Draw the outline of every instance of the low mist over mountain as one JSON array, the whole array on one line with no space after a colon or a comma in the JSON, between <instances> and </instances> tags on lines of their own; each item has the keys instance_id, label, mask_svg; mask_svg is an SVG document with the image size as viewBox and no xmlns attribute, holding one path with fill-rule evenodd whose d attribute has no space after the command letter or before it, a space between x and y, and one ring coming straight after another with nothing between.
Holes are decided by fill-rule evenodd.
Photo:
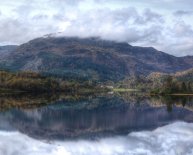
<instances>
[{"instance_id":1,"label":"low mist over mountain","mask_svg":"<svg viewBox=\"0 0 193 155\"><path fill-rule=\"evenodd\" d=\"M38 38L21 45L17 47L15 46L3 52L0 50L1 57L0 60L0 67L3 68L16 71L21 70L28 70L47 73L68 78L79 78L99 80L103 81L106 80L110 80L117 81L129 76L140 75L148 75L153 72L157 72L172 73L189 69L193 67L193 56L181 57L176 57L157 50L151 47L140 47L132 46L127 43L123 42L117 42L104 40L95 37L89 38L65 37L41 37L43 38Z\"/></svg>"}]
</instances>

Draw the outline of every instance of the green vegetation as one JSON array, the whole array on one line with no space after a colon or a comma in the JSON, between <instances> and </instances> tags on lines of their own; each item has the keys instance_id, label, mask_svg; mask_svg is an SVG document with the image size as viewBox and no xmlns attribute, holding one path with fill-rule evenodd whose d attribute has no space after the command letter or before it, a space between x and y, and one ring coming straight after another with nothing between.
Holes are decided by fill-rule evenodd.
<instances>
[{"instance_id":1,"label":"green vegetation","mask_svg":"<svg viewBox=\"0 0 193 155\"><path fill-rule=\"evenodd\" d=\"M15 73L6 71L0 71L0 93L21 92L80 92L82 91L87 92L92 91L90 92L97 91L95 92L101 91L105 91L108 89L97 86L97 83L95 83L91 81L79 81L67 80L45 76L42 75L37 73L31 72L19 72Z\"/></svg>"},{"instance_id":2,"label":"green vegetation","mask_svg":"<svg viewBox=\"0 0 193 155\"><path fill-rule=\"evenodd\" d=\"M162 95L181 94L193 94L193 70L187 70L189 71L179 72L175 74L154 73L153 73L146 77L145 76L131 77L124 80L116 84L116 88L120 89L135 89L143 91L153 95L158 94Z\"/></svg>"},{"instance_id":3,"label":"green vegetation","mask_svg":"<svg viewBox=\"0 0 193 155\"><path fill-rule=\"evenodd\" d=\"M174 77L171 76L167 76L169 77L165 77L162 81L162 84L158 85L159 84L154 84L154 87L151 89L151 93L156 94L189 94L193 93L193 83L190 81L180 80Z\"/></svg>"},{"instance_id":4,"label":"green vegetation","mask_svg":"<svg viewBox=\"0 0 193 155\"><path fill-rule=\"evenodd\" d=\"M113 91L116 92L133 92L140 91L138 89L134 89L120 88L114 88Z\"/></svg>"},{"instance_id":5,"label":"green vegetation","mask_svg":"<svg viewBox=\"0 0 193 155\"><path fill-rule=\"evenodd\" d=\"M77 79L75 80L62 78L60 77L36 73L27 71L23 72L16 72L0 71L0 93L21 92L69 92L88 93L92 93L108 91L121 92L131 92L140 91L145 92L152 95L159 94L163 95L180 94L193 94L193 69L183 72L179 72L175 74L153 73L148 76L135 76L127 78L124 80L117 83L110 81L102 82L98 82L94 80L89 80Z\"/></svg>"},{"instance_id":6,"label":"green vegetation","mask_svg":"<svg viewBox=\"0 0 193 155\"><path fill-rule=\"evenodd\" d=\"M150 87L151 91L149 91L153 94L192 94L193 92L193 78L188 80L184 78L175 76L167 75L165 75L160 77L155 80L151 80L151 82L152 86Z\"/></svg>"}]
</instances>

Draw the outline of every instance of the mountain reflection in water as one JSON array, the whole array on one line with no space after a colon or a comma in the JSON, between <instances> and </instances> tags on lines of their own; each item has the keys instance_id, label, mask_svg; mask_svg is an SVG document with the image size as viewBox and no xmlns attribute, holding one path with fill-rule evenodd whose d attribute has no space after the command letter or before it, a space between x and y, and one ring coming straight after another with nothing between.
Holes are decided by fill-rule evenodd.
<instances>
[{"instance_id":1,"label":"mountain reflection in water","mask_svg":"<svg viewBox=\"0 0 193 155\"><path fill-rule=\"evenodd\" d=\"M139 96L128 94L123 94L118 96L114 95L114 96L97 95L93 96L69 96L62 97L57 95L52 97L48 95L36 97L11 97L6 96L0 98L2 112L0 112L0 130L10 130L17 131L37 139L51 140L55 139L57 140L77 138L91 139L101 137L116 135L125 135L132 131L151 130L161 126L177 121L193 122L193 114L192 97L149 97ZM6 104L6 108L2 106Z\"/></svg>"}]
</instances>

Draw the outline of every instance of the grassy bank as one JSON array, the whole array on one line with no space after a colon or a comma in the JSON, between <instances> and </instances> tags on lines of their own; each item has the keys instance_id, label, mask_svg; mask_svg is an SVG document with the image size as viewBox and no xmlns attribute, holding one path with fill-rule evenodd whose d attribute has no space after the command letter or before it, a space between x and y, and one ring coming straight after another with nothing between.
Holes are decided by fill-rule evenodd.
<instances>
[{"instance_id":1,"label":"grassy bank","mask_svg":"<svg viewBox=\"0 0 193 155\"><path fill-rule=\"evenodd\" d=\"M138 92L140 90L136 89L132 89L122 88L115 88L113 89L112 90L112 91L117 92Z\"/></svg>"}]
</instances>

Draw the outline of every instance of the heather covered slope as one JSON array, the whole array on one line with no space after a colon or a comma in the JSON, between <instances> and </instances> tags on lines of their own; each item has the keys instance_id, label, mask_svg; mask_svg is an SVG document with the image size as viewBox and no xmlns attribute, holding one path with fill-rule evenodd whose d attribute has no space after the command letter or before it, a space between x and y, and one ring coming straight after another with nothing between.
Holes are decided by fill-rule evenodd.
<instances>
[{"instance_id":1,"label":"heather covered slope","mask_svg":"<svg viewBox=\"0 0 193 155\"><path fill-rule=\"evenodd\" d=\"M153 72L158 72L173 73L178 71L182 71L193 67L193 57L181 57L181 58L170 55L157 50L151 47L138 47L132 46L126 43L120 43L112 41L102 40L99 38L88 38L64 37L41 37L43 38L38 38L21 45L17 47L15 51L2 59L0 59L0 66L7 69L14 70L28 70L47 73L48 74L53 74L58 76L62 76L66 78L78 78L91 79L103 81L108 80L118 81L130 76L137 75L148 75Z\"/></svg>"}]
</instances>

